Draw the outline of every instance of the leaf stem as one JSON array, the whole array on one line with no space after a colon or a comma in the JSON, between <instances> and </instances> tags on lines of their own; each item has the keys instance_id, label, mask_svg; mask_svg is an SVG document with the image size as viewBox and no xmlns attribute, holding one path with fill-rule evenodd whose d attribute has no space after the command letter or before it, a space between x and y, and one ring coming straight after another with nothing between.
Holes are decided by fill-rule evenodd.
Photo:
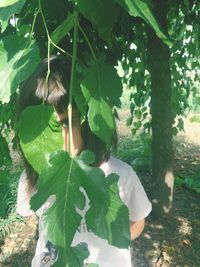
<instances>
[{"instance_id":1,"label":"leaf stem","mask_svg":"<svg viewBox=\"0 0 200 267\"><path fill-rule=\"evenodd\" d=\"M45 91L43 100L43 104L44 104L47 98L48 94L48 81L50 73L50 37L48 29L45 18L43 12L41 4L41 0L39 0L39 9L38 9L41 15L44 25L48 40L48 54L47 58L48 62L48 66L46 78L45 82L46 88L45 86Z\"/></svg>"},{"instance_id":2,"label":"leaf stem","mask_svg":"<svg viewBox=\"0 0 200 267\"><path fill-rule=\"evenodd\" d=\"M30 35L30 39L31 39L34 29L37 17L40 12L40 9L38 9L35 14L33 20L33 22L31 28Z\"/></svg>"},{"instance_id":3,"label":"leaf stem","mask_svg":"<svg viewBox=\"0 0 200 267\"><path fill-rule=\"evenodd\" d=\"M86 41L90 49L94 59L95 59L96 62L97 60L97 58L95 54L91 44L86 34L80 24L78 22L78 26Z\"/></svg>"},{"instance_id":4,"label":"leaf stem","mask_svg":"<svg viewBox=\"0 0 200 267\"><path fill-rule=\"evenodd\" d=\"M48 91L47 89L49 76L50 74L50 46L51 44L56 47L56 48L70 57L73 58L73 56L68 53L54 43L51 39L47 25L43 12L41 2L41 0L39 0L39 8L36 14L37 16L37 13L40 13L43 21L44 25L48 40L48 58L47 56L48 64L48 68L46 78L46 88L44 96L43 103L44 105L44 101L45 102L48 95Z\"/></svg>"},{"instance_id":5,"label":"leaf stem","mask_svg":"<svg viewBox=\"0 0 200 267\"><path fill-rule=\"evenodd\" d=\"M51 44L63 53L70 57L71 59L73 56L65 51L65 50L58 46L53 42L51 38L50 39Z\"/></svg>"},{"instance_id":6,"label":"leaf stem","mask_svg":"<svg viewBox=\"0 0 200 267\"><path fill-rule=\"evenodd\" d=\"M69 96L68 113L69 127L69 131L68 148L70 156L74 156L72 153L73 144L72 125L72 117L73 99L73 94L74 80L74 76L75 66L77 58L77 52L78 34L78 12L76 9L75 11L74 26L73 45L73 53L71 70L70 85Z\"/></svg>"},{"instance_id":7,"label":"leaf stem","mask_svg":"<svg viewBox=\"0 0 200 267\"><path fill-rule=\"evenodd\" d=\"M68 53L64 50L55 44L52 40L49 33L46 21L45 20L41 5L41 0L39 0L39 12L41 13L42 19L44 23L45 28L48 39L50 43L51 44L59 50L65 54L72 58L72 55Z\"/></svg>"}]
</instances>

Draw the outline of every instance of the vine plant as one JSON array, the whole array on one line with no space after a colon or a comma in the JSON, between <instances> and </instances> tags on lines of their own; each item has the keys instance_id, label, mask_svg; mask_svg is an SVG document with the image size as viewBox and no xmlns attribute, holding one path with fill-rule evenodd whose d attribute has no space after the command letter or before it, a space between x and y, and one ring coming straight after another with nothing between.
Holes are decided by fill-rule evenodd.
<instances>
[{"instance_id":1,"label":"vine plant","mask_svg":"<svg viewBox=\"0 0 200 267\"><path fill-rule=\"evenodd\" d=\"M114 106L119 106L122 89L121 82L114 67L106 57L108 47L112 48L112 29L117 22L120 12L124 12L141 18L152 27L163 41L169 44L169 41L160 28L153 15L147 1L143 0L87 0L59 1L64 10L51 21L55 7L54 1L39 0L38 2L25 0L5 0L0 2L0 15L1 29L0 52L1 56L0 69L1 84L0 89L0 110L3 114L7 107L12 104L12 97L16 95L19 84L23 81L34 71L40 60L40 56L47 56L48 61L51 53L63 53L72 60L71 66L70 93L68 106L70 142L72 142L72 99L74 99L83 117L87 116L91 130L109 146L115 128L115 124L112 110ZM85 216L87 228L101 238L107 239L109 244L122 248L127 248L130 243L128 212L127 207L120 201L117 183L119 177L115 174L110 174L107 178L99 168L91 167L95 157L91 151L83 151L78 157L74 157L69 149L69 153L62 151L62 137L61 130L55 122L56 118L53 108L45 105L45 98L44 103L38 106L29 107L22 112L17 128L22 149L28 161L39 175L37 186L37 192L31 199L31 207L35 212L45 203L50 196L55 195L54 204L42 215L42 219L48 239L55 245L59 252L57 260L53 266L64 266L77 267L82 266L84 261L89 255L87 244L79 244L73 248L72 244L73 238L82 218L79 212L85 205L85 198L80 188L84 189L90 200L90 207ZM2 137L5 141L5 128L17 130L10 116L0 121ZM46 83L51 70L49 64ZM15 23L10 19L15 13ZM30 20L34 17L31 27ZM113 12L113 16L109 15Z\"/></svg>"}]
</instances>

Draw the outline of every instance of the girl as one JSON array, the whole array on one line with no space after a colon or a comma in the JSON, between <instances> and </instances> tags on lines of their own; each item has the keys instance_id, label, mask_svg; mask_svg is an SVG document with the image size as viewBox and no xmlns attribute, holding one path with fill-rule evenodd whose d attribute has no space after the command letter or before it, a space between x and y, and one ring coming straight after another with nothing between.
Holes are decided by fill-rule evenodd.
<instances>
[{"instance_id":1,"label":"girl","mask_svg":"<svg viewBox=\"0 0 200 267\"><path fill-rule=\"evenodd\" d=\"M94 152L96 159L95 165L105 172L106 176L111 173L117 173L120 177L118 182L120 198L128 208L129 212L130 228L131 238L134 239L140 235L144 228L145 217L151 212L151 205L141 184L138 177L131 167L124 162L110 155L110 148L94 134L90 130L87 120L81 124L80 113L75 104L73 102L72 121L72 133L73 137L72 150L73 155L79 155L82 150L88 149ZM87 243L90 254L84 263L86 267L90 263L95 263L102 267L131 267L131 256L128 249L122 249L109 245L107 241L100 238L87 230L84 220L84 215L89 206L89 200L86 195L86 205L83 214L83 218L79 229L76 233L72 245L76 245L82 242ZM65 59L58 57L52 57L50 60L50 67L51 71L48 82L48 93L46 97L46 103L53 106L57 113L58 122L61 124L64 144L64 150L68 151L68 113L66 107L66 103L68 103L69 94L68 90L69 86L66 76L70 77L70 72L68 68L68 63ZM18 117L25 108L31 105L38 105L42 103L46 93L46 88L47 60L44 60L30 78L25 81L20 88L18 104ZM56 249L47 239L44 233L44 229L41 221L41 217L43 213L51 204L53 200L51 196L47 201L36 213L39 218L39 238L37 242L35 255L32 261L32 267L52 266L56 259L58 253ZM38 175L24 157L25 170L21 175L18 188L17 212L23 216L29 216L33 213L30 208L29 202L30 198L35 191ZM116 147L116 133L113 137L112 146Z\"/></svg>"}]
</instances>

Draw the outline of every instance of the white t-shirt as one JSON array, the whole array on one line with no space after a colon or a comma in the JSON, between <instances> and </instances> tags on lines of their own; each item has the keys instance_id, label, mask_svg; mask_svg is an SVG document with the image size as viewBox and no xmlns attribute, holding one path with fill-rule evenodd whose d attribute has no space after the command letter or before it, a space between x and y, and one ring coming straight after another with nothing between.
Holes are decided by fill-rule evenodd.
<instances>
[{"instance_id":1,"label":"white t-shirt","mask_svg":"<svg viewBox=\"0 0 200 267\"><path fill-rule=\"evenodd\" d=\"M152 206L137 175L129 165L122 161L111 156L108 161L103 163L100 167L104 172L106 176L112 173L117 173L120 177L118 182L120 198L128 208L129 212L129 221L137 221L147 217L151 210ZM86 204L85 209L81 211L83 219L82 220L79 231L77 230L72 243L72 247L82 242L87 243L90 253L89 257L84 261L86 267L88 263L95 263L99 265L99 267L131 267L131 257L129 249L122 249L109 245L107 241L100 238L91 232L87 231L84 219L84 215L89 207L89 200L83 189L81 189L86 197ZM49 267L53 265L57 256L57 249L46 239L41 221L42 213L51 205L54 200L52 195L47 201L36 213L39 217L39 237L37 244L35 255L32 261L32 267ZM25 172L23 172L20 178L18 189L17 208L18 213L23 216L29 216L33 213L30 208L29 202L30 196L27 191L27 184Z\"/></svg>"}]
</instances>

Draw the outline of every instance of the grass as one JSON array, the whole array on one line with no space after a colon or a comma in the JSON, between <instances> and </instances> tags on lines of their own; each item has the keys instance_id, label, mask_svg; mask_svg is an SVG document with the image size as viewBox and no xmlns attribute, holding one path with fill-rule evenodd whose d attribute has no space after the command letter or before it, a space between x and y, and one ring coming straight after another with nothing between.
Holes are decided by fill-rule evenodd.
<instances>
[{"instance_id":1,"label":"grass","mask_svg":"<svg viewBox=\"0 0 200 267\"><path fill-rule=\"evenodd\" d=\"M200 194L200 169L198 169L195 173L195 174L190 177L185 177L179 176L175 177L175 187L184 187L184 186L188 188L193 190L194 191L198 194Z\"/></svg>"},{"instance_id":2,"label":"grass","mask_svg":"<svg viewBox=\"0 0 200 267\"><path fill-rule=\"evenodd\" d=\"M151 150L151 137L144 133L139 134L141 135L137 135L131 139L123 137L124 138L119 139L118 151L115 155L119 158L131 165L136 171L147 170L151 169L151 161L152 157Z\"/></svg>"},{"instance_id":3,"label":"grass","mask_svg":"<svg viewBox=\"0 0 200 267\"><path fill-rule=\"evenodd\" d=\"M13 223L14 222L18 220L23 220L20 216L16 214L16 207L17 189L18 179L20 172L19 170L12 173L9 175L9 179L5 180L5 183L1 184L0 187L0 239L4 238L6 234L9 234Z\"/></svg>"},{"instance_id":4,"label":"grass","mask_svg":"<svg viewBox=\"0 0 200 267\"><path fill-rule=\"evenodd\" d=\"M196 114L192 116L189 120L191 123L200 123L200 114Z\"/></svg>"}]
</instances>

